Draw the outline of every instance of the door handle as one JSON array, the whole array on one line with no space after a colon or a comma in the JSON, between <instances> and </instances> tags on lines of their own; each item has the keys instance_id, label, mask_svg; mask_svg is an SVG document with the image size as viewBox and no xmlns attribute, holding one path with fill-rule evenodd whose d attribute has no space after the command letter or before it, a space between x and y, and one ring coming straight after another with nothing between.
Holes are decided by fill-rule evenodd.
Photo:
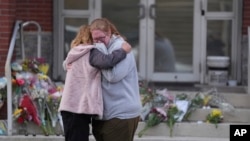
<instances>
[{"instance_id":1,"label":"door handle","mask_svg":"<svg viewBox=\"0 0 250 141\"><path fill-rule=\"evenodd\" d=\"M145 5L141 4L138 4L139 10L140 8L140 13L138 17L140 19L146 18L145 17Z\"/></svg>"},{"instance_id":2,"label":"door handle","mask_svg":"<svg viewBox=\"0 0 250 141\"><path fill-rule=\"evenodd\" d=\"M154 4L150 5L149 11L149 15L151 19L156 19L156 17L155 10L156 6L157 5Z\"/></svg>"},{"instance_id":3,"label":"door handle","mask_svg":"<svg viewBox=\"0 0 250 141\"><path fill-rule=\"evenodd\" d=\"M204 16L205 14L205 1L203 0L200 1L201 9L201 15Z\"/></svg>"}]
</instances>

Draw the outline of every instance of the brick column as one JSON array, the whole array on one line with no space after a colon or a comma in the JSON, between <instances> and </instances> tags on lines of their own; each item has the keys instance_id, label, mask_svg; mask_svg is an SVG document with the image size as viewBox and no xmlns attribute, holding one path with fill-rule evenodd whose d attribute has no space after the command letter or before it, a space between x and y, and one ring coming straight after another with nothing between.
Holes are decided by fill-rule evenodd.
<instances>
[{"instance_id":1,"label":"brick column","mask_svg":"<svg viewBox=\"0 0 250 141\"><path fill-rule=\"evenodd\" d=\"M247 35L247 27L250 26L250 0L244 0L243 3L243 17L242 15L243 19L242 31L243 33L241 34L246 35Z\"/></svg>"},{"instance_id":2,"label":"brick column","mask_svg":"<svg viewBox=\"0 0 250 141\"><path fill-rule=\"evenodd\" d=\"M4 70L6 58L8 53L9 45L12 34L12 31L15 20L15 10L16 0L0 0L0 76L4 76L5 70Z\"/></svg>"}]
</instances>

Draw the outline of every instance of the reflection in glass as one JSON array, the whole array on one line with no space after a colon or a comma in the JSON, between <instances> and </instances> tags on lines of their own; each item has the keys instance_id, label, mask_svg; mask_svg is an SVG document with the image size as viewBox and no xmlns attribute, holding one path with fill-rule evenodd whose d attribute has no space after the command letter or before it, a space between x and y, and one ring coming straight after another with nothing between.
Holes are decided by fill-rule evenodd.
<instances>
[{"instance_id":1,"label":"reflection in glass","mask_svg":"<svg viewBox=\"0 0 250 141\"><path fill-rule=\"evenodd\" d=\"M86 24L88 24L88 19L72 18L65 18L64 21L64 31L65 29L64 36L64 58L66 58L66 56L69 50L70 50L70 46L71 42L75 37L78 31L80 26Z\"/></svg>"},{"instance_id":2,"label":"reflection in glass","mask_svg":"<svg viewBox=\"0 0 250 141\"><path fill-rule=\"evenodd\" d=\"M88 5L89 0L64 0L64 9L69 10L69 9L74 10L72 9L77 10L81 10L88 9L88 7L89 3Z\"/></svg>"},{"instance_id":3,"label":"reflection in glass","mask_svg":"<svg viewBox=\"0 0 250 141\"><path fill-rule=\"evenodd\" d=\"M208 0L208 6L207 10L211 12L211 11L215 11L220 12L218 11L227 12L231 12L233 8L232 9L233 5L233 0Z\"/></svg>"},{"instance_id":4,"label":"reflection in glass","mask_svg":"<svg viewBox=\"0 0 250 141\"><path fill-rule=\"evenodd\" d=\"M231 27L232 21L230 20L211 20L207 22L207 56L230 56L231 50L231 33L232 35Z\"/></svg>"},{"instance_id":5,"label":"reflection in glass","mask_svg":"<svg viewBox=\"0 0 250 141\"><path fill-rule=\"evenodd\" d=\"M110 0L105 0L101 2L103 3L102 11L103 17L105 17L109 19L117 28L122 35L126 37L128 42L132 45L135 56L137 61L137 67L139 71L138 62L139 64L139 51L138 47L139 39L139 21L138 17L139 13L139 9L138 6L139 0L128 0L124 1Z\"/></svg>"},{"instance_id":6,"label":"reflection in glass","mask_svg":"<svg viewBox=\"0 0 250 141\"><path fill-rule=\"evenodd\" d=\"M154 72L192 72L193 58L193 12L194 0L156 0L156 11L155 28L156 32L155 37L155 53Z\"/></svg>"}]
</instances>

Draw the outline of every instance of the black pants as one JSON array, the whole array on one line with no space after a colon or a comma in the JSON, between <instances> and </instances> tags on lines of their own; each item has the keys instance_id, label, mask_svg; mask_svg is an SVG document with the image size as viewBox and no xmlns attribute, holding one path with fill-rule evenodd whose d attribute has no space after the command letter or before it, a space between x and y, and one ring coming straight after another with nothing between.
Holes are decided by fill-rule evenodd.
<instances>
[{"instance_id":1,"label":"black pants","mask_svg":"<svg viewBox=\"0 0 250 141\"><path fill-rule=\"evenodd\" d=\"M92 115L82 114L77 114L65 111L62 111L61 113L63 122L65 138L65 141L89 141L89 137L90 129L89 125L91 120Z\"/></svg>"}]
</instances>

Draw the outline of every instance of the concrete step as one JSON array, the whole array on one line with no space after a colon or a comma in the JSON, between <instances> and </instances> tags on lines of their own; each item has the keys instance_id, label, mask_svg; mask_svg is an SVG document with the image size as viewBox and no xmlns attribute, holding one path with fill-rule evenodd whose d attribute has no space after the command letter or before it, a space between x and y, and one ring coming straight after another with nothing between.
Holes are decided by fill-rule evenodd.
<instances>
[{"instance_id":1,"label":"concrete step","mask_svg":"<svg viewBox=\"0 0 250 141\"><path fill-rule=\"evenodd\" d=\"M231 93L229 92L225 93L221 92L217 92L226 100L226 102L231 104L232 105L236 108L243 108L250 109L250 94L244 93L237 93L231 92ZM187 91L170 91L170 93L175 94L173 95L185 93L186 94L190 96L191 97L193 97L199 92L195 91L197 92Z\"/></svg>"},{"instance_id":2,"label":"concrete step","mask_svg":"<svg viewBox=\"0 0 250 141\"><path fill-rule=\"evenodd\" d=\"M225 123L250 123L250 109L242 109L236 108L234 111L230 112L224 112L223 115L224 116L223 121ZM210 113L211 109L197 109L197 110L193 112L190 116L188 120L194 122L201 121L205 121L207 115Z\"/></svg>"},{"instance_id":3,"label":"concrete step","mask_svg":"<svg viewBox=\"0 0 250 141\"><path fill-rule=\"evenodd\" d=\"M219 123L217 128L212 124L205 123L206 116L210 111L210 109L198 109L192 113L189 119L190 122L184 122L176 123L174 127L173 133L173 137L170 138L169 129L165 123L160 124L147 130L143 136L140 139L137 134L144 128L145 124L144 122L140 122L135 136L135 141L185 141L229 141L229 130L230 125L235 124L250 125L250 95L241 93L219 93L225 98L227 102L231 104L235 107L235 111L231 113L224 113L224 119L223 123ZM17 129L18 128L15 124L13 130L15 134L12 136L0 136L0 141L64 141L61 129L59 125L56 128L57 133L59 133L59 136L54 136L52 135L48 136L44 136L40 128L39 129L36 125L30 124L28 128L29 136L19 135L18 136ZM182 93L186 93L190 95L194 95L198 92L171 91L171 93L178 94ZM94 136L90 136L90 141L95 141L93 137ZM32 136L32 133L38 134L36 136ZM198 121L204 121L202 122L196 122Z\"/></svg>"},{"instance_id":4,"label":"concrete step","mask_svg":"<svg viewBox=\"0 0 250 141\"><path fill-rule=\"evenodd\" d=\"M211 124L203 122L202 123L198 122L179 122L181 123L176 123L173 129L173 136L171 137L191 137L212 138L229 138L230 132L229 134L230 125L238 124L243 125L249 125L250 123L219 123L217 129L214 124ZM154 127L149 128L143 135L144 136L170 137L170 130L166 123L160 123L160 124ZM40 135L44 135L41 129L34 125L32 126L34 127L30 126L27 130L28 134L28 136L33 136L33 134L36 134L36 136ZM138 133L145 127L145 122L140 122L137 129L136 134L135 136L138 137ZM55 133L60 136L64 135L63 134L62 130L58 129L54 130L58 132ZM13 131L13 135L16 136L21 135L14 131ZM14 126L13 130L16 130L19 128L15 127ZM24 134L21 136L25 136Z\"/></svg>"},{"instance_id":5,"label":"concrete step","mask_svg":"<svg viewBox=\"0 0 250 141\"><path fill-rule=\"evenodd\" d=\"M219 123L217 129L214 124L204 123L186 123L180 122L182 123L176 123L173 129L173 137L188 137L215 138L229 138L230 133L229 132L230 123ZM148 129L143 135L144 136L149 136L170 137L170 130L168 126L164 123L162 123L154 127ZM144 128L145 124L144 122L141 122L139 125L137 130L136 133L137 134Z\"/></svg>"},{"instance_id":6,"label":"concrete step","mask_svg":"<svg viewBox=\"0 0 250 141\"><path fill-rule=\"evenodd\" d=\"M145 136L140 138L135 136L134 141L209 141L213 140L214 141L229 141L229 139L227 138L209 138L191 137L168 137L150 136ZM0 140L3 141L64 141L64 137L60 136L34 136L36 137L30 136L0 136ZM92 136L90 136L90 141L95 141L94 137Z\"/></svg>"}]
</instances>

